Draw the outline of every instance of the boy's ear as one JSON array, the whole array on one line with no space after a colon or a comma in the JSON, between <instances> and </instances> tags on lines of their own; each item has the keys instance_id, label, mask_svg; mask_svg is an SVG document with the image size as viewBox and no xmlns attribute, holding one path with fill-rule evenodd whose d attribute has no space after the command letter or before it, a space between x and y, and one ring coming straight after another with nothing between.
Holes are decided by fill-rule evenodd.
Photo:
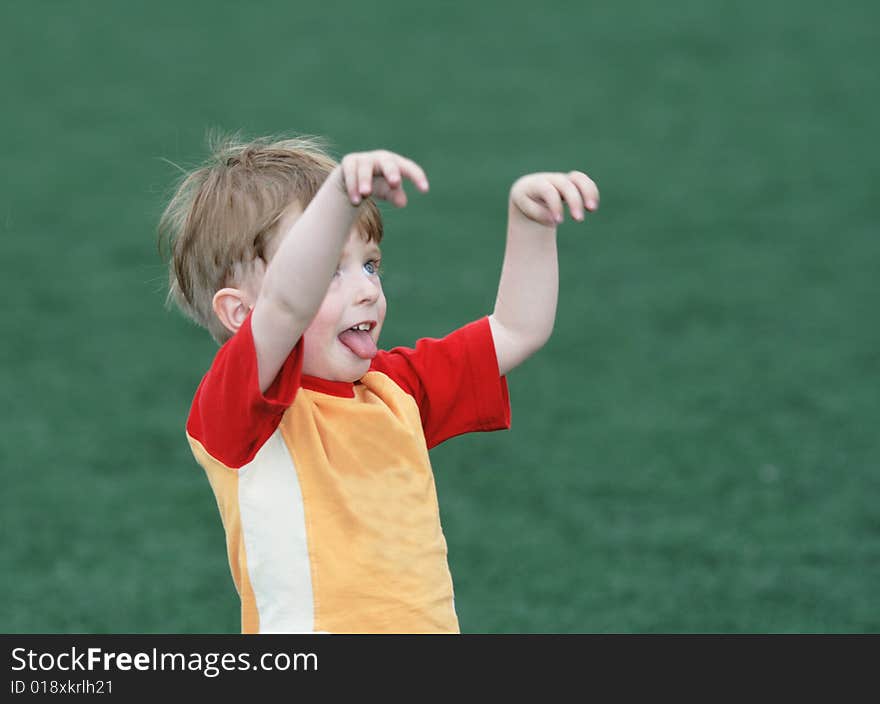
<instances>
[{"instance_id":1,"label":"boy's ear","mask_svg":"<svg viewBox=\"0 0 880 704\"><path fill-rule=\"evenodd\" d=\"M223 288L215 293L212 302L213 310L223 325L232 333L236 333L253 307L249 297L244 291L234 288Z\"/></svg>"}]
</instances>

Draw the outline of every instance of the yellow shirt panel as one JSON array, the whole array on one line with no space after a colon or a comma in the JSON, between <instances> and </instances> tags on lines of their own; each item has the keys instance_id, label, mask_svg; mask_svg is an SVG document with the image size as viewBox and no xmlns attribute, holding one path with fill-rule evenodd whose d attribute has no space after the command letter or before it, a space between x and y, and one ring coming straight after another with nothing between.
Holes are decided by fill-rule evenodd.
<instances>
[{"instance_id":1,"label":"yellow shirt panel","mask_svg":"<svg viewBox=\"0 0 880 704\"><path fill-rule=\"evenodd\" d=\"M370 372L355 387L355 398L345 398L302 388L279 426L293 459L303 496L315 605L315 630L334 632L458 632L452 583L447 563L447 546L441 527L435 485L415 399L382 373Z\"/></svg>"}]
</instances>

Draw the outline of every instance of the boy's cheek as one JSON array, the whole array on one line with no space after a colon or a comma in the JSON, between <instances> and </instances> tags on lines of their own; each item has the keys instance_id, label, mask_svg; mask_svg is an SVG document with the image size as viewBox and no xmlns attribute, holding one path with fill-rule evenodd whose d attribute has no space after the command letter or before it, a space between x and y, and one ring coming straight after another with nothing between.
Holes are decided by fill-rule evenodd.
<instances>
[{"instance_id":1,"label":"boy's cheek","mask_svg":"<svg viewBox=\"0 0 880 704\"><path fill-rule=\"evenodd\" d=\"M380 326L384 323L387 312L387 299L383 291L380 296L381 296L378 302L378 308L379 318L378 322Z\"/></svg>"},{"instance_id":2,"label":"boy's cheek","mask_svg":"<svg viewBox=\"0 0 880 704\"><path fill-rule=\"evenodd\" d=\"M327 345L322 343L322 338L319 331L310 326L303 334L303 373L307 374L321 376L320 372L322 368L322 361L327 357L329 350L326 349Z\"/></svg>"}]
</instances>

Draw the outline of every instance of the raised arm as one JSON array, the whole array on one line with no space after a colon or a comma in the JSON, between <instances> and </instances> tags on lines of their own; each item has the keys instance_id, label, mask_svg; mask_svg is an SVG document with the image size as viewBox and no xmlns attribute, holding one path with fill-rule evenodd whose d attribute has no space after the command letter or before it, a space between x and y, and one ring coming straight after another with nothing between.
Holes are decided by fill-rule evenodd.
<instances>
[{"instance_id":1,"label":"raised arm","mask_svg":"<svg viewBox=\"0 0 880 704\"><path fill-rule=\"evenodd\" d=\"M410 160L388 151L373 151L347 155L333 171L303 212L286 231L279 233L280 243L266 269L253 311L251 322L257 356L260 389L264 391L271 385L286 359L320 307L338 264L340 255L358 215L359 207L365 197L372 196L389 201L399 208L405 206L407 201L402 179L409 178L420 191L427 191L428 183L422 168Z\"/></svg>"},{"instance_id":2,"label":"raised arm","mask_svg":"<svg viewBox=\"0 0 880 704\"><path fill-rule=\"evenodd\" d=\"M558 293L558 268L556 242L556 228L564 219L564 202L568 204L572 217L579 222L585 218L584 210L594 211L598 208L599 196L595 183L582 172L575 171L568 173L541 173L524 176L514 183L510 192L507 240L500 282L494 310L489 319L501 375L505 375L543 346L550 337L554 324Z\"/></svg>"}]
</instances>

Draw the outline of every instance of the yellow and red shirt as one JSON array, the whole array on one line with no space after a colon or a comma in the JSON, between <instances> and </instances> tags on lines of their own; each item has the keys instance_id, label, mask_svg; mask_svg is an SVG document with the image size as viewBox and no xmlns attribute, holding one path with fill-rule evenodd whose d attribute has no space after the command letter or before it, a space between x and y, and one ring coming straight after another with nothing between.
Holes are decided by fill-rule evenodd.
<instances>
[{"instance_id":1,"label":"yellow and red shirt","mask_svg":"<svg viewBox=\"0 0 880 704\"><path fill-rule=\"evenodd\" d=\"M292 352L271 387L261 394L249 316L236 335L222 346L196 392L187 423L187 434L194 456L207 473L223 520L232 577L241 599L242 633L277 632L413 633L458 631L452 586L428 449L451 437L467 432L509 428L510 410L506 379L500 377L488 317L475 321L441 339L420 339L413 349L402 347L379 352L366 375L356 383L328 381L302 374L302 340Z\"/></svg>"}]
</instances>

